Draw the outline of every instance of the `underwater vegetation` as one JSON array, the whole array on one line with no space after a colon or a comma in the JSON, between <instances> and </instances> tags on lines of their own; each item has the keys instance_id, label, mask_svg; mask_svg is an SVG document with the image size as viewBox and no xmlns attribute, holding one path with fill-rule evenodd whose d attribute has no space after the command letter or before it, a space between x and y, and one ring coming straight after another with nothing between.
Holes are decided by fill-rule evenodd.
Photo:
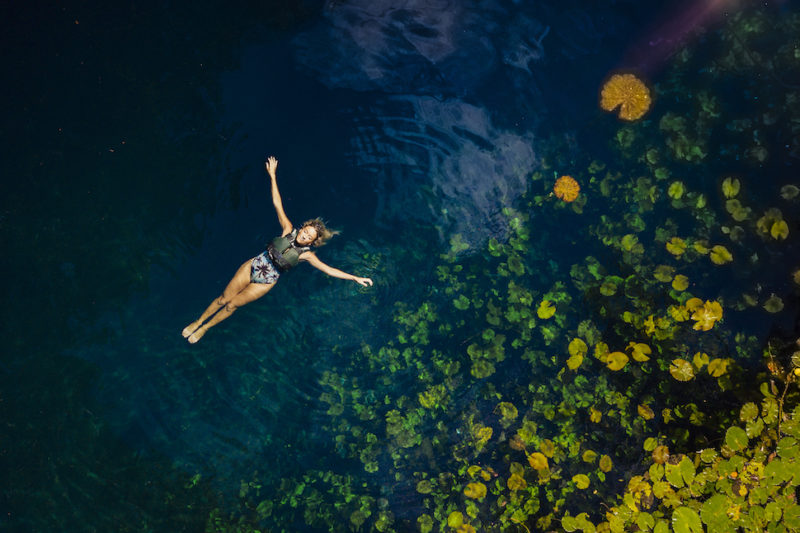
<instances>
[{"instance_id":1,"label":"underwater vegetation","mask_svg":"<svg viewBox=\"0 0 800 533\"><path fill-rule=\"evenodd\" d=\"M791 531L800 528L797 488L800 483L800 356L793 321L800 286L800 256L796 228L798 184L788 159L800 152L800 94L793 83L800 79L800 54L796 45L800 16L754 8L736 14L696 48L685 48L653 89L659 104L651 109L649 88L620 74L601 88L603 109L620 107L625 122L609 121L604 130L610 149L601 155L575 152L553 140L521 203L503 208L508 233L476 250L455 234L433 266L437 282L420 300L396 302L393 317L396 334L375 346L366 342L321 375L318 401L326 415L319 423L342 462L338 470L310 467L254 494L244 491L238 511L210 515L207 532L267 530L471 532L480 531L627 531L684 532L748 530Z\"/></svg>"}]
</instances>

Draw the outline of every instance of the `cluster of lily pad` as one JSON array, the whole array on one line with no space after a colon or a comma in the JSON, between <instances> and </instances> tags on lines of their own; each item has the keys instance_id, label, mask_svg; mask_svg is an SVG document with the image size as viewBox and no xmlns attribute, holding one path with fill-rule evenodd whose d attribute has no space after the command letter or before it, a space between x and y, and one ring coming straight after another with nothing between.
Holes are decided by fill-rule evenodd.
<instances>
[{"instance_id":1,"label":"cluster of lily pad","mask_svg":"<svg viewBox=\"0 0 800 533\"><path fill-rule=\"evenodd\" d=\"M303 523L319 530L434 531L608 531L639 530L724 531L732 527L793 527L800 514L793 496L799 481L796 369L800 361L785 347L762 360L764 333L747 325L783 311L788 284L800 281L787 261L798 249L789 214L800 189L791 183L749 196L747 173L763 162L756 146L747 162L739 162L729 148L737 138L750 145L749 131L732 129L723 103L708 90L687 100L686 77L693 73L691 51L683 51L666 82L655 87L661 109L652 109L644 120L626 125L609 135L618 157L584 160L554 145L522 206L506 207L507 234L474 251L456 234L432 271L436 284L423 301L395 305L395 335L380 346L364 345L322 376L319 400L326 414L319 427L343 462L341 472L310 471L283 479L276 498L248 504L287 524ZM735 14L717 38L729 43L729 33L767 31L762 10ZM550 194L558 176L567 172L583 185L573 203L554 200ZM719 77L748 70L723 51L712 74ZM767 362L760 408L753 403L753 368ZM784 17L780 24L787 35L800 26L798 17ZM717 152L727 168L715 168L707 154ZM218 516L212 531L225 530ZM800 103L789 110L800 119ZM723 446L708 445L721 437Z\"/></svg>"}]
</instances>

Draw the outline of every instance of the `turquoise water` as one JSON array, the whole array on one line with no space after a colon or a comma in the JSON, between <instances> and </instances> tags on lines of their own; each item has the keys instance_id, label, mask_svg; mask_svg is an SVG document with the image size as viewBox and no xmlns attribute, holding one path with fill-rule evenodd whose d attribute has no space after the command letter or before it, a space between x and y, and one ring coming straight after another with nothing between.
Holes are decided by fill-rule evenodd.
<instances>
[{"instance_id":1,"label":"turquoise water","mask_svg":"<svg viewBox=\"0 0 800 533\"><path fill-rule=\"evenodd\" d=\"M279 531L418 530L418 516L433 516L438 527L465 502L456 480L471 463L503 473L526 456L511 444L526 420L565 449L575 440L613 458L616 468L598 496L570 496L569 510L590 512L625 486L621 480L642 468L641 439L659 433L688 448L720 438L720 430L746 393L740 385L762 368L761 349L768 338L796 338L796 204L779 191L796 183L797 136L792 124L798 72L745 60L726 67L727 30L737 11L696 11L689 5L575 2L529 5L522 2L407 4L307 2L253 6L201 3L144 6L34 5L4 8L4 58L10 72L1 127L4 151L0 219L5 295L1 314L0 407L4 428L0 444L1 530L20 531ZM679 335L663 359L700 350L731 361L737 386L717 388L714 381L662 387L657 369L588 377L659 411L682 395L705 407L704 423L608 422L595 429L582 414L591 403L585 376L561 387L567 343L575 337L624 346L630 339L651 342L640 323L626 331L619 318L628 310L646 317L679 297L653 289L650 267L666 263L690 278L692 295L724 303L725 319L712 333ZM285 277L270 295L241 309L192 347L179 334L221 291L235 270L278 231L263 163L268 155L279 157L278 178L287 213L294 222L321 215L343 233L318 255L343 271L375 278L372 289L327 277L305 266ZM610 73L631 69L648 82L655 95L651 114L628 128L598 108L599 89ZM559 505L542 490L522 520L500 520L506 503L483 502L474 520L488 530L546 530L538 519ZM726 268L665 253L664 240L677 236L729 246L737 260ZM698 107L709 123L689 130L706 153L697 161L676 156L664 115L696 116ZM741 202L754 210L737 238L719 185L728 174L742 181ZM556 175L572 174L581 182L583 198L571 206L549 196ZM777 204L790 232L786 240L757 233L756 220ZM754 29L745 35L753 50L774 50L791 38ZM591 255L618 279L612 294L588 273ZM527 307L538 322L534 338L507 313ZM508 304L509 280L532 295L528 305ZM619 242L634 232L648 250L643 259ZM766 17L795 15L789 3L753 11ZM553 323L535 313L542 299L558 304ZM495 318L486 318L491 301L511 305ZM783 301L779 313L762 309L773 293ZM686 196L668 199L675 180L685 184ZM520 418L497 418L512 403ZM480 445L481 428L492 428L492 438ZM498 356L495 330L507 340ZM578 472L564 463L565 480ZM709 209L695 207L703 194Z\"/></svg>"}]
</instances>

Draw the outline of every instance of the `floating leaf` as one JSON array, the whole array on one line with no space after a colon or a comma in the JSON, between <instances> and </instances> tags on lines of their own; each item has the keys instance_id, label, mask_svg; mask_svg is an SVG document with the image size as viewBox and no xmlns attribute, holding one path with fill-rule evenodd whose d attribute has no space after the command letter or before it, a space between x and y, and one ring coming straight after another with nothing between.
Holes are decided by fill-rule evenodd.
<instances>
[{"instance_id":1,"label":"floating leaf","mask_svg":"<svg viewBox=\"0 0 800 533\"><path fill-rule=\"evenodd\" d=\"M587 463L593 463L597 456L597 453L592 450L585 450L582 455L582 460Z\"/></svg>"},{"instance_id":2,"label":"floating leaf","mask_svg":"<svg viewBox=\"0 0 800 533\"><path fill-rule=\"evenodd\" d=\"M578 474L572 477L572 481L576 483L577 488L582 490L588 488L590 484L590 480L588 476L584 474Z\"/></svg>"},{"instance_id":3,"label":"floating leaf","mask_svg":"<svg viewBox=\"0 0 800 533\"><path fill-rule=\"evenodd\" d=\"M676 275L672 282L672 287L677 291L683 291L688 288L689 284L688 276L683 275Z\"/></svg>"},{"instance_id":4,"label":"floating leaf","mask_svg":"<svg viewBox=\"0 0 800 533\"><path fill-rule=\"evenodd\" d=\"M540 304L537 310L537 314L540 319L549 319L555 314L556 310L555 306L548 300L543 300Z\"/></svg>"},{"instance_id":5,"label":"floating leaf","mask_svg":"<svg viewBox=\"0 0 800 533\"><path fill-rule=\"evenodd\" d=\"M583 355L572 355L567 360L567 367L571 370L577 370L579 366L583 363Z\"/></svg>"},{"instance_id":6,"label":"floating leaf","mask_svg":"<svg viewBox=\"0 0 800 533\"><path fill-rule=\"evenodd\" d=\"M657 464L665 464L669 458L669 448L664 445L659 445L652 451L652 455L653 461Z\"/></svg>"},{"instance_id":7,"label":"floating leaf","mask_svg":"<svg viewBox=\"0 0 800 533\"><path fill-rule=\"evenodd\" d=\"M733 260L731 253L724 246L720 245L716 245L711 248L710 255L711 260L714 264L721 265L729 262Z\"/></svg>"},{"instance_id":8,"label":"floating leaf","mask_svg":"<svg viewBox=\"0 0 800 533\"><path fill-rule=\"evenodd\" d=\"M668 191L668 196L676 200L681 198L684 194L685 190L683 183L678 181L675 181L669 186Z\"/></svg>"},{"instance_id":9,"label":"floating leaf","mask_svg":"<svg viewBox=\"0 0 800 533\"><path fill-rule=\"evenodd\" d=\"M707 372L713 377L719 377L723 375L727 372L727 368L730 362L730 359L716 358L709 362Z\"/></svg>"},{"instance_id":10,"label":"floating leaf","mask_svg":"<svg viewBox=\"0 0 800 533\"><path fill-rule=\"evenodd\" d=\"M733 426L726 431L725 442L728 447L735 451L737 451L745 448L749 441L747 434L743 429L737 426Z\"/></svg>"},{"instance_id":11,"label":"floating leaf","mask_svg":"<svg viewBox=\"0 0 800 533\"><path fill-rule=\"evenodd\" d=\"M746 422L752 420L758 416L759 412L758 406L752 402L748 402L741 407L739 417L741 421Z\"/></svg>"},{"instance_id":12,"label":"floating leaf","mask_svg":"<svg viewBox=\"0 0 800 533\"><path fill-rule=\"evenodd\" d=\"M600 293L605 296L610 296L614 295L617 291L617 285L612 281L605 281L600 287Z\"/></svg>"},{"instance_id":13,"label":"floating leaf","mask_svg":"<svg viewBox=\"0 0 800 533\"><path fill-rule=\"evenodd\" d=\"M469 498L476 499L481 499L485 497L487 492L487 488L483 483L479 482L473 482L468 484L464 490L464 494Z\"/></svg>"},{"instance_id":14,"label":"floating leaf","mask_svg":"<svg viewBox=\"0 0 800 533\"><path fill-rule=\"evenodd\" d=\"M448 516L447 522L449 527L453 528L457 528L463 524L464 518L462 513L457 511L452 511Z\"/></svg>"},{"instance_id":15,"label":"floating leaf","mask_svg":"<svg viewBox=\"0 0 800 533\"><path fill-rule=\"evenodd\" d=\"M738 195L740 188L740 183L738 179L729 177L722 181L722 189L723 195L727 198L732 198Z\"/></svg>"},{"instance_id":16,"label":"floating leaf","mask_svg":"<svg viewBox=\"0 0 800 533\"><path fill-rule=\"evenodd\" d=\"M590 407L590 421L594 423L598 423L601 421L602 417L602 412L598 410L593 407Z\"/></svg>"},{"instance_id":17,"label":"floating leaf","mask_svg":"<svg viewBox=\"0 0 800 533\"><path fill-rule=\"evenodd\" d=\"M669 370L670 374L678 381L689 381L694 378L694 371L690 362L680 358L672 360Z\"/></svg>"},{"instance_id":18,"label":"floating leaf","mask_svg":"<svg viewBox=\"0 0 800 533\"><path fill-rule=\"evenodd\" d=\"M632 348L632 353L631 355L634 360L640 362L649 361L649 355L652 351L650 347L646 344L642 343L630 343L628 347Z\"/></svg>"},{"instance_id":19,"label":"floating leaf","mask_svg":"<svg viewBox=\"0 0 800 533\"><path fill-rule=\"evenodd\" d=\"M709 362L709 357L706 353L702 352L697 352L693 358L692 365L699 370Z\"/></svg>"},{"instance_id":20,"label":"floating leaf","mask_svg":"<svg viewBox=\"0 0 800 533\"><path fill-rule=\"evenodd\" d=\"M540 449L541 453L548 457L552 458L555 454L555 443L549 439L544 439L540 444Z\"/></svg>"},{"instance_id":21,"label":"floating leaf","mask_svg":"<svg viewBox=\"0 0 800 533\"><path fill-rule=\"evenodd\" d=\"M686 249L686 244L684 240L678 237L674 237L666 243L666 248L668 252L678 257L684 253Z\"/></svg>"},{"instance_id":22,"label":"floating leaf","mask_svg":"<svg viewBox=\"0 0 800 533\"><path fill-rule=\"evenodd\" d=\"M650 420L654 418L654 413L652 409L648 405L644 404L639 404L637 407L637 411L640 416L646 420Z\"/></svg>"},{"instance_id":23,"label":"floating leaf","mask_svg":"<svg viewBox=\"0 0 800 533\"><path fill-rule=\"evenodd\" d=\"M672 526L675 533L703 533L703 527L699 514L693 509L686 506L680 506L673 512L672 519Z\"/></svg>"},{"instance_id":24,"label":"floating leaf","mask_svg":"<svg viewBox=\"0 0 800 533\"><path fill-rule=\"evenodd\" d=\"M673 279L674 269L673 267L666 265L658 265L654 271L654 276L657 280L665 283L669 283Z\"/></svg>"},{"instance_id":25,"label":"floating leaf","mask_svg":"<svg viewBox=\"0 0 800 533\"><path fill-rule=\"evenodd\" d=\"M508 485L509 490L513 491L525 489L527 486L526 480L516 473L513 473L509 478L507 482L507 487Z\"/></svg>"},{"instance_id":26,"label":"floating leaf","mask_svg":"<svg viewBox=\"0 0 800 533\"><path fill-rule=\"evenodd\" d=\"M709 531L718 531L722 532L729 531L733 531L736 529L734 525L727 515L727 512L730 505L727 497L722 494L715 494L704 503L701 508L700 515L703 522L709 526Z\"/></svg>"},{"instance_id":27,"label":"floating leaf","mask_svg":"<svg viewBox=\"0 0 800 533\"><path fill-rule=\"evenodd\" d=\"M779 312L784 308L784 304L781 298L773 294L766 301L763 306L766 311L770 313L775 313Z\"/></svg>"},{"instance_id":28,"label":"floating leaf","mask_svg":"<svg viewBox=\"0 0 800 533\"><path fill-rule=\"evenodd\" d=\"M613 468L613 462L609 455L602 455L599 462L599 466L600 470L607 473Z\"/></svg>"},{"instance_id":29,"label":"floating leaf","mask_svg":"<svg viewBox=\"0 0 800 533\"><path fill-rule=\"evenodd\" d=\"M531 467L532 467L536 470L543 470L548 468L548 463L547 459L543 453L537 452L528 455L528 461Z\"/></svg>"},{"instance_id":30,"label":"floating leaf","mask_svg":"<svg viewBox=\"0 0 800 533\"><path fill-rule=\"evenodd\" d=\"M781 188L780 193L782 198L786 200L791 200L797 197L800 193L800 188L794 185L788 184L790 185L785 185Z\"/></svg>"},{"instance_id":31,"label":"floating leaf","mask_svg":"<svg viewBox=\"0 0 800 533\"><path fill-rule=\"evenodd\" d=\"M780 220L773 223L770 228L770 234L774 239L779 240L784 240L788 237L789 231L788 225L785 220Z\"/></svg>"},{"instance_id":32,"label":"floating leaf","mask_svg":"<svg viewBox=\"0 0 800 533\"><path fill-rule=\"evenodd\" d=\"M628 356L622 352L613 352L608 355L606 360L608 368L613 371L617 371L622 369L626 365L629 360Z\"/></svg>"},{"instance_id":33,"label":"floating leaf","mask_svg":"<svg viewBox=\"0 0 800 533\"><path fill-rule=\"evenodd\" d=\"M416 491L422 494L429 494L433 491L433 486L429 480L422 480L417 483L416 487Z\"/></svg>"},{"instance_id":34,"label":"floating leaf","mask_svg":"<svg viewBox=\"0 0 800 533\"><path fill-rule=\"evenodd\" d=\"M568 347L568 353L572 356L578 355L582 357L587 353L588 347L582 339L578 338L574 338L570 343Z\"/></svg>"}]
</instances>

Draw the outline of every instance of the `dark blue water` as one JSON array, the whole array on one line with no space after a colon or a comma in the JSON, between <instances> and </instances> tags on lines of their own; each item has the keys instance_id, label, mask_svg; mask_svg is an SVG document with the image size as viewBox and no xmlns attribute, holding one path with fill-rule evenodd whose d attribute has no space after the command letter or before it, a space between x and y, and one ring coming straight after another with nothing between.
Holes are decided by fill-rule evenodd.
<instances>
[{"instance_id":1,"label":"dark blue water","mask_svg":"<svg viewBox=\"0 0 800 533\"><path fill-rule=\"evenodd\" d=\"M391 462L384 454L375 477L335 441L324 393L330 393L330 372L349 372L347 359L371 345L376 350L398 334L393 315L399 302L413 310L425 299L441 301L435 269L456 232L470 245L467 258L493 237L505 241L510 234L503 207L525 205L533 171L551 172L554 145L562 162L611 157L608 140L595 134L617 127L597 107L599 88L609 72L635 70L653 83L668 83L669 65L681 45L699 46L731 13L689 17L691 3L589 2L330 2L252 5L209 2L109 5L29 3L3 7L4 111L0 124L3 166L0 194L1 270L5 278L0 326L0 406L3 428L0 444L1 528L11 531L201 531L214 508L259 523L237 503L258 491L255 502L281 500L281 480L327 471L364 478L364 492L397 517L400 532L423 511L412 484L386 474ZM320 215L342 233L318 255L341 270L376 279L372 289L327 277L305 265L285 277L268 296L241 309L192 347L179 334L221 292L237 267L279 231L263 161L271 154L279 158L278 179L287 215L296 223ZM562 227L531 210L537 233L527 260L541 268L528 279L550 284L583 259L591 239L580 226ZM371 402L419 386L411 373L388 377L384 368L359 368L354 376ZM772 330L790 334L796 305L788 300L785 314L755 318L730 316L731 328L740 324L762 340ZM445 419L455 423L484 390L464 384ZM792 168L788 147L767 164L775 185L784 185ZM742 289L753 277L730 280L704 274L709 294ZM508 396L538 379L521 375L522 361L508 362ZM727 163L709 159L710 171L691 184L712 192ZM295 517L288 522L277 512L261 526L289 532L311 528ZM790 290L784 274L763 292ZM328 527L347 531L347 519L338 517ZM751 166L747 184L768 172ZM430 465L450 459L430 451ZM776 262L797 252L775 251Z\"/></svg>"}]
</instances>

